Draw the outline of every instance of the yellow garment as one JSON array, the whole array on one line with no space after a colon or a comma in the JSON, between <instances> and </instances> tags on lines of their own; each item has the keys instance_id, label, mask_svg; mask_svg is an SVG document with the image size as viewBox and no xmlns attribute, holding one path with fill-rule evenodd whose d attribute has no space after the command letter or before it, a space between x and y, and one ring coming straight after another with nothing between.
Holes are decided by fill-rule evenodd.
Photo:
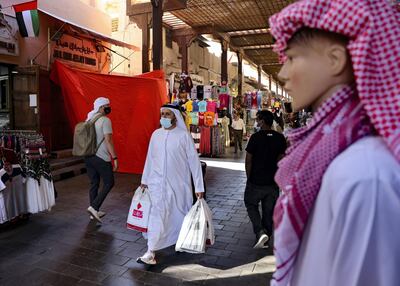
<instances>
[{"instance_id":1,"label":"yellow garment","mask_svg":"<svg viewBox=\"0 0 400 286\"><path fill-rule=\"evenodd\" d=\"M190 129L190 125L192 124L192 118L188 112L186 112L185 117L185 123L188 129Z\"/></svg>"},{"instance_id":2,"label":"yellow garment","mask_svg":"<svg viewBox=\"0 0 400 286\"><path fill-rule=\"evenodd\" d=\"M186 112L192 112L193 110L193 101L191 100L187 101L185 104Z\"/></svg>"}]
</instances>

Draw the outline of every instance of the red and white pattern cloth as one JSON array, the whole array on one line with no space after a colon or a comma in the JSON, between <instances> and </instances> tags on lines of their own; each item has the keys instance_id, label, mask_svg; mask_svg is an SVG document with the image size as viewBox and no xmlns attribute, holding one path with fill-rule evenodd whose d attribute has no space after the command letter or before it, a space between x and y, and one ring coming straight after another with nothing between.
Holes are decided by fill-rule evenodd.
<instances>
[{"instance_id":1,"label":"red and white pattern cloth","mask_svg":"<svg viewBox=\"0 0 400 286\"><path fill-rule=\"evenodd\" d=\"M352 61L356 82L355 87L345 87L324 103L316 113L310 125L294 132L290 136L291 146L285 159L280 162L276 180L284 194L278 201L274 214L275 228L275 254L277 261L277 268L272 285L289 285L305 225L319 191L323 175L331 161L356 140L375 131L383 138L395 157L400 161L400 16L388 0L338 0L334 1L318 0L306 0L296 2L270 18L271 33L276 40L275 51L285 60L284 52L290 39L296 31L303 27L315 28L346 35L350 40L348 48Z\"/></svg>"}]
</instances>

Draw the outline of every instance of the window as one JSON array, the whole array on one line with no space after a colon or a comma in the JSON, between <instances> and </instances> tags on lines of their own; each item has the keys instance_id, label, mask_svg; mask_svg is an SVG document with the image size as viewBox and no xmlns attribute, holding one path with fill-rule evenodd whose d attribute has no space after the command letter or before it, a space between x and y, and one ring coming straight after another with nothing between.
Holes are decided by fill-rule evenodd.
<instances>
[{"instance_id":1,"label":"window","mask_svg":"<svg viewBox=\"0 0 400 286\"><path fill-rule=\"evenodd\" d=\"M173 47L172 32L172 30L168 29L166 29L165 38L166 47L170 48L171 50Z\"/></svg>"},{"instance_id":2,"label":"window","mask_svg":"<svg viewBox=\"0 0 400 286\"><path fill-rule=\"evenodd\" d=\"M118 30L119 23L119 19L117 18L113 18L112 21L112 32L117 32Z\"/></svg>"}]
</instances>

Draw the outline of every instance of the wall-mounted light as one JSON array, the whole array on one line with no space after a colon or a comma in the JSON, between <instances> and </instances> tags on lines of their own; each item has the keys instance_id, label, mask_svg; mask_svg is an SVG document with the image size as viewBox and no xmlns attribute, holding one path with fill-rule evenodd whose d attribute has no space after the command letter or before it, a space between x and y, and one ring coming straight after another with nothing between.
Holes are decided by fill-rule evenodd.
<instances>
[{"instance_id":1,"label":"wall-mounted light","mask_svg":"<svg viewBox=\"0 0 400 286\"><path fill-rule=\"evenodd\" d=\"M98 43L96 43L95 46L97 52L102 53L100 52L105 52L105 50L104 46Z\"/></svg>"}]
</instances>

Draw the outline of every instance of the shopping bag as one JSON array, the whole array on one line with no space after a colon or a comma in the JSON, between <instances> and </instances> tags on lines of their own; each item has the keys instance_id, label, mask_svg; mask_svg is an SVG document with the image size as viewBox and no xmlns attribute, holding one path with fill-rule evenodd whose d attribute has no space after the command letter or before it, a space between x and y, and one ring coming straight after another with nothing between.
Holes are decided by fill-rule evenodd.
<instances>
[{"instance_id":1,"label":"shopping bag","mask_svg":"<svg viewBox=\"0 0 400 286\"><path fill-rule=\"evenodd\" d=\"M148 228L148 224L150 213L151 207L151 203L149 191L147 188L143 188L139 187L136 191L132 199L130 208L129 213L127 219L127 228L129 229L136 230L140 232L147 232Z\"/></svg>"},{"instance_id":2,"label":"shopping bag","mask_svg":"<svg viewBox=\"0 0 400 286\"><path fill-rule=\"evenodd\" d=\"M212 220L212 212L204 199L201 199L200 202L201 203L205 214L207 226L206 237L206 245L213 245L215 242L215 233L214 226Z\"/></svg>"},{"instance_id":3,"label":"shopping bag","mask_svg":"<svg viewBox=\"0 0 400 286\"><path fill-rule=\"evenodd\" d=\"M204 211L203 204L200 202L205 200L200 199L193 205L189 212L185 217L182 225L176 245L175 250L178 251L192 253L204 253L206 244L207 226L206 215Z\"/></svg>"}]
</instances>

